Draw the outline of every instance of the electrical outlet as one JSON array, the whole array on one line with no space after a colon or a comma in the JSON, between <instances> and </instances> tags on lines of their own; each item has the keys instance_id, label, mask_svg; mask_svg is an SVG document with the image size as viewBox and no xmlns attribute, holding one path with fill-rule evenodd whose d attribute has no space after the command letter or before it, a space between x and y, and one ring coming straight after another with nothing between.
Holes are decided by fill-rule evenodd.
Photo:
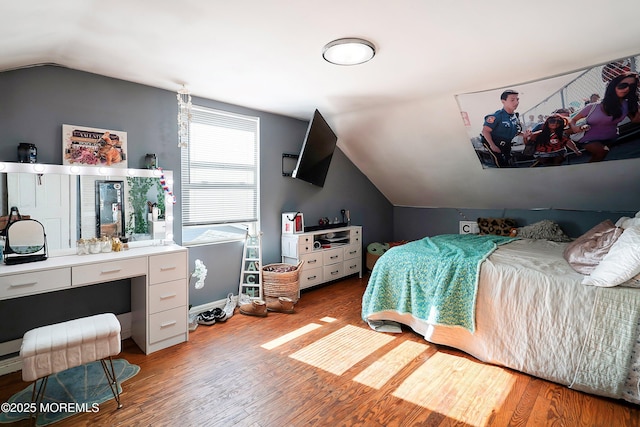
<instances>
[{"instance_id":1,"label":"electrical outlet","mask_svg":"<svg viewBox=\"0 0 640 427\"><path fill-rule=\"evenodd\" d=\"M476 221L459 221L459 234L475 234L479 233L479 229Z\"/></svg>"}]
</instances>

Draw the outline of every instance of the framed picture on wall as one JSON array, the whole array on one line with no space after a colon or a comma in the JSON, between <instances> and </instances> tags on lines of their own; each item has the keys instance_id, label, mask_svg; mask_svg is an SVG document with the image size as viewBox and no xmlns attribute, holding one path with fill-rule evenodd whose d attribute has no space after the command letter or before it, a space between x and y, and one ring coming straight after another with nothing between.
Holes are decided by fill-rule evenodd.
<instances>
[{"instance_id":1,"label":"framed picture on wall","mask_svg":"<svg viewBox=\"0 0 640 427\"><path fill-rule=\"evenodd\" d=\"M122 131L103 129L74 125L68 125L64 124L62 127L62 138L63 160L63 165L99 166L104 167L127 168L127 133Z\"/></svg>"}]
</instances>

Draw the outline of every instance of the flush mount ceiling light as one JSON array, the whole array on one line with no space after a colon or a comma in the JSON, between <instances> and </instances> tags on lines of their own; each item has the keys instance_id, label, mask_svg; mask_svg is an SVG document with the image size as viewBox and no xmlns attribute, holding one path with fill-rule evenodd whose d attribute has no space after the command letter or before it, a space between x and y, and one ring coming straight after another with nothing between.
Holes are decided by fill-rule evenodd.
<instances>
[{"instance_id":1,"label":"flush mount ceiling light","mask_svg":"<svg viewBox=\"0 0 640 427\"><path fill-rule=\"evenodd\" d=\"M364 63L372 59L375 54L375 46L370 42L366 40L357 38L343 38L332 41L323 47L323 58L329 62L338 65L355 65Z\"/></svg>"}]
</instances>

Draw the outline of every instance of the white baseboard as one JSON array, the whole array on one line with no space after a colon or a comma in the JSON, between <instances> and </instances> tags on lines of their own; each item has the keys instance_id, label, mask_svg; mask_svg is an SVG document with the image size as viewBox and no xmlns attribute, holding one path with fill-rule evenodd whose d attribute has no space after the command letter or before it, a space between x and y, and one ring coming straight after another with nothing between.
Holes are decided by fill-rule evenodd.
<instances>
[{"instance_id":1,"label":"white baseboard","mask_svg":"<svg viewBox=\"0 0 640 427\"><path fill-rule=\"evenodd\" d=\"M14 340L0 343L0 357L5 356L10 356L0 360L0 375L4 375L10 373L18 371L22 369L22 362L19 355L20 349L22 342L22 338ZM121 325L121 339L123 340L131 337L132 314L129 312L117 316L118 319Z\"/></svg>"},{"instance_id":2,"label":"white baseboard","mask_svg":"<svg viewBox=\"0 0 640 427\"><path fill-rule=\"evenodd\" d=\"M215 301L200 305L196 306L192 306L189 310L189 315L196 315L201 313L205 311L211 310L215 308L223 308L226 304L227 298ZM237 306L238 295L232 297L232 299Z\"/></svg>"},{"instance_id":3,"label":"white baseboard","mask_svg":"<svg viewBox=\"0 0 640 427\"><path fill-rule=\"evenodd\" d=\"M198 325L195 319L197 315L203 312L217 308L222 308L226 305L227 299L214 301L209 303L203 304L196 306L192 306L189 310L189 331L192 332L197 329ZM232 300L237 307L239 296L232 296Z\"/></svg>"}]
</instances>

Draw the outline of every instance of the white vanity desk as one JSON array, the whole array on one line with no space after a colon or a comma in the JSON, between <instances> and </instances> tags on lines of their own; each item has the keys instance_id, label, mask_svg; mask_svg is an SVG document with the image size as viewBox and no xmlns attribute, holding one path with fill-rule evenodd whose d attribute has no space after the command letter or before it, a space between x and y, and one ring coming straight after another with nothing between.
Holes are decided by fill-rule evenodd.
<instances>
[{"instance_id":1,"label":"white vanity desk","mask_svg":"<svg viewBox=\"0 0 640 427\"><path fill-rule=\"evenodd\" d=\"M7 265L0 261L0 301L53 292L62 292L76 288L105 283L102 288L117 280L131 279L131 312L117 315L122 327L122 338L132 337L144 353L148 354L188 340L188 293L189 273L187 249L174 244L161 244L173 241L173 201L171 194L159 189L158 200L164 194L165 232L154 240L136 240L130 242L131 248L125 251L83 255L76 255L75 239L79 229L83 238L89 238L97 234L95 182L110 180L122 181L125 186L125 226L129 227L129 214L135 211L128 193L129 178L154 179L160 184L169 186L173 184L173 171L21 163L0 162L0 176L7 184L0 192L8 206L20 206L20 212L42 221L47 233L49 256L47 260L14 265ZM13 339L0 344L0 374L22 369L18 358L9 356L19 351L22 339ZM38 211L39 199L55 205L46 205L44 211ZM9 174L21 179L9 186ZM64 312L64 308L53 306L52 310Z\"/></svg>"},{"instance_id":2,"label":"white vanity desk","mask_svg":"<svg viewBox=\"0 0 640 427\"><path fill-rule=\"evenodd\" d=\"M132 248L126 251L84 255L75 255L52 257L48 260L15 265L0 265L0 300L9 299L125 279L131 279L131 336L138 346L147 354L188 340L188 257L187 248L172 244ZM127 330L127 325L123 325L123 330Z\"/></svg>"}]
</instances>

